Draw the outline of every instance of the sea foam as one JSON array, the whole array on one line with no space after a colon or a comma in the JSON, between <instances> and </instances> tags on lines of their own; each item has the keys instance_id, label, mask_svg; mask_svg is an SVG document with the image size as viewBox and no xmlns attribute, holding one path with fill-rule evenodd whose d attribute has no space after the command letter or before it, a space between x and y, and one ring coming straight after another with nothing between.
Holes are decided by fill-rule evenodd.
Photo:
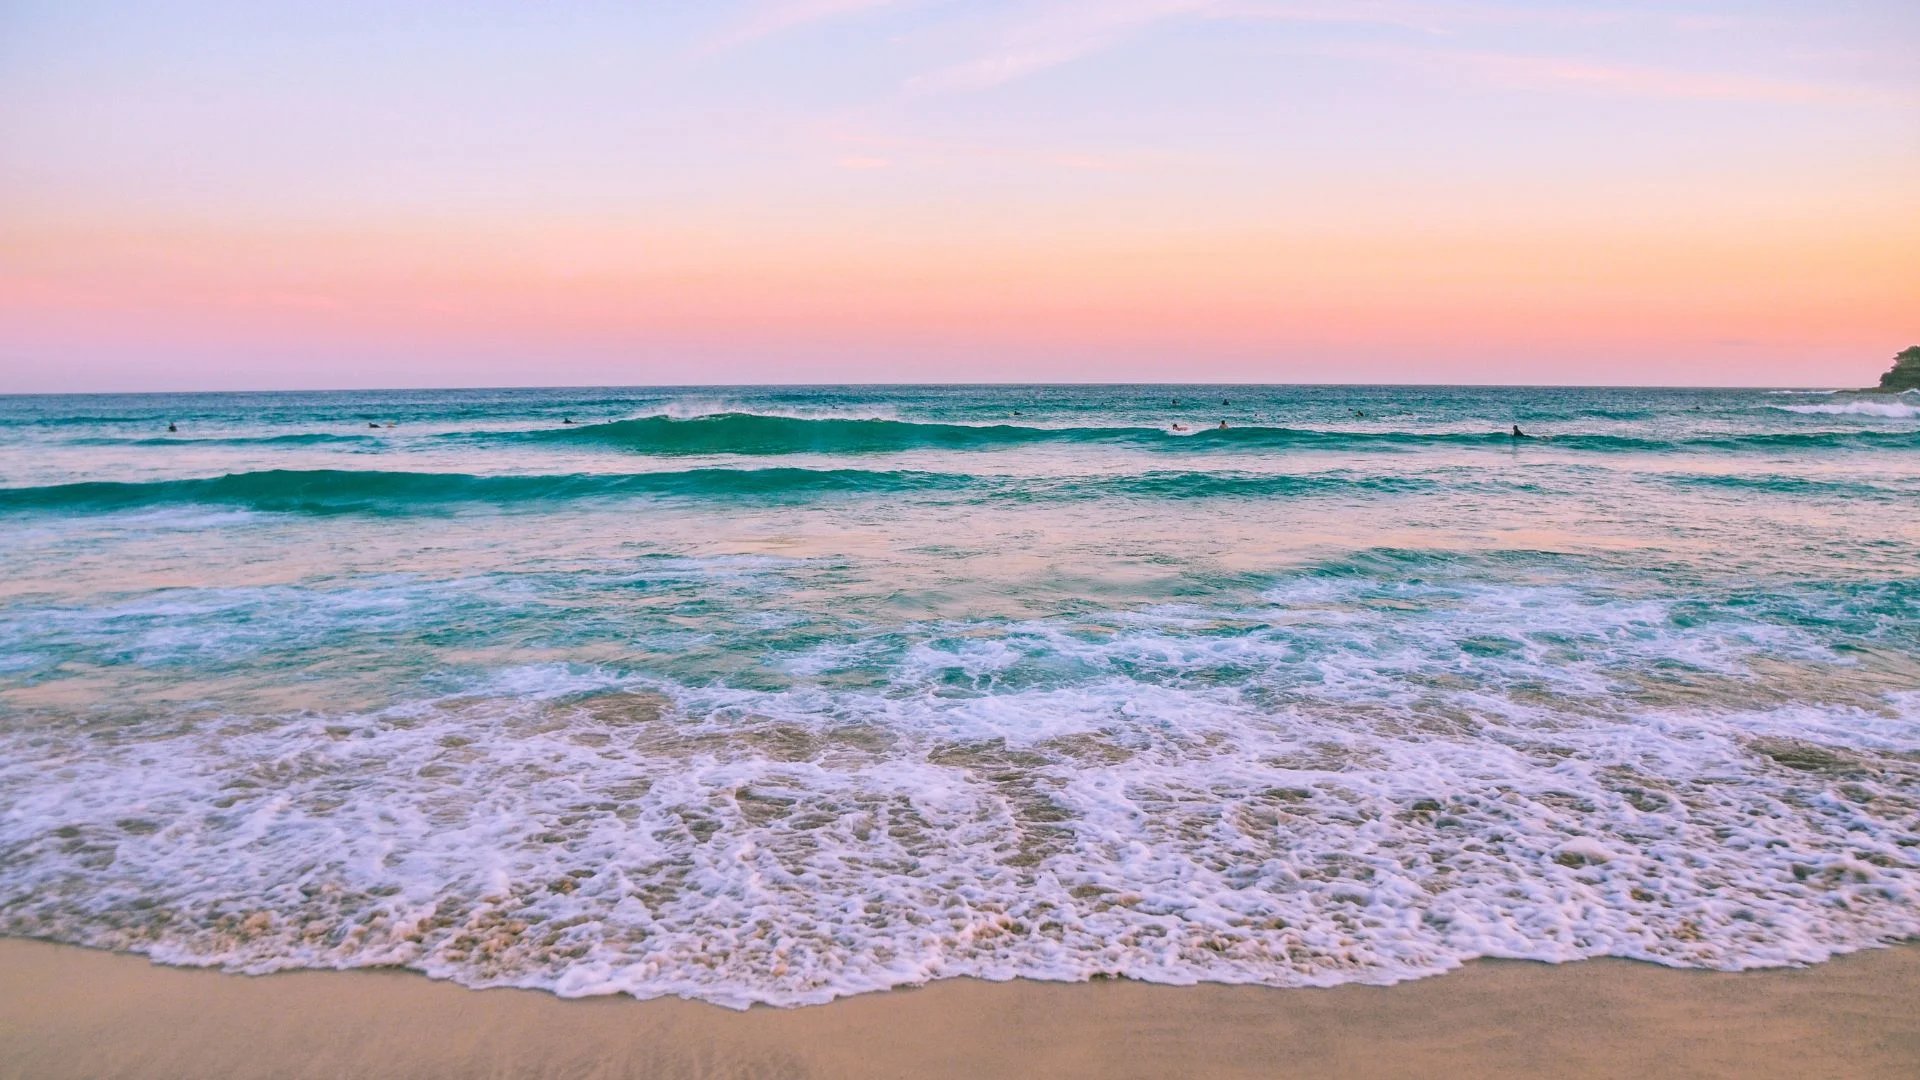
<instances>
[{"instance_id":1,"label":"sea foam","mask_svg":"<svg viewBox=\"0 0 1920 1080\"><path fill-rule=\"evenodd\" d=\"M1920 931L1917 696L1869 679L1823 705L1770 705L1747 689L1753 663L1823 665L1839 660L1817 638L1779 622L1681 612L1668 601L1491 581L1417 584L1317 575L1278 585L1261 606L1144 608L1125 620L923 625L794 653L787 684L763 689L683 683L591 665L545 664L492 672L442 695L361 713L205 717L102 728L16 728L2 735L0 928L246 971L400 964L466 984L793 1005L949 976L1321 985L1416 978L1486 955L1556 961L1607 955L1722 969L1806 962ZM1841 617L1845 597L1808 596L1806 616ZM836 671L877 675L837 689Z\"/></svg>"},{"instance_id":2,"label":"sea foam","mask_svg":"<svg viewBox=\"0 0 1920 1080\"><path fill-rule=\"evenodd\" d=\"M1897 401L1879 401L1851 400L1846 402L1798 405L1780 405L1772 407L1785 411L1811 415L1840 415L1873 416L1892 418L1909 418L1920 417L1920 406Z\"/></svg>"}]
</instances>

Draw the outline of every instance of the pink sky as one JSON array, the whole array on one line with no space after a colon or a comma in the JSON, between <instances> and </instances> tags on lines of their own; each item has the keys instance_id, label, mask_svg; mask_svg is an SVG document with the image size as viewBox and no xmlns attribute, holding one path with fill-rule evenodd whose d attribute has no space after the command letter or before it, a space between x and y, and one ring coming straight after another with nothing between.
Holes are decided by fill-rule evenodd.
<instances>
[{"instance_id":1,"label":"pink sky","mask_svg":"<svg viewBox=\"0 0 1920 1080\"><path fill-rule=\"evenodd\" d=\"M984 4L961 16L940 5L843 1L739 6L707 16L532 14L483 6L468 20L345 8L326 17L211 5L200 22L88 19L86 4L0 14L18 61L0 69L0 391L346 386L882 381L1213 380L1838 385L1867 382L1920 335L1920 107L1909 56L1920 20L1893 7L1712 6L1383 4L1324 9L1257 3Z\"/></svg>"}]
</instances>

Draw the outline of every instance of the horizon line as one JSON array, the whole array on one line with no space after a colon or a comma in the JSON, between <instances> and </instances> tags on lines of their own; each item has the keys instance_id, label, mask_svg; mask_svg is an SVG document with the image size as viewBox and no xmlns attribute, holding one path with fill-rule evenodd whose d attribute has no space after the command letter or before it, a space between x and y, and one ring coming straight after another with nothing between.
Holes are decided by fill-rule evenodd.
<instances>
[{"instance_id":1,"label":"horizon line","mask_svg":"<svg viewBox=\"0 0 1920 1080\"><path fill-rule=\"evenodd\" d=\"M744 390L858 388L1128 387L1183 387L1368 389L1379 388L1560 390L1657 390L1680 391L1745 390L1815 390L1839 392L1886 392L1877 387L1755 385L1737 384L1383 382L1261 382L1072 380L1068 381L951 381L880 382L874 381L659 383L370 386L255 387L247 388L15 391L0 391L0 398L227 394L364 393L603 390Z\"/></svg>"}]
</instances>

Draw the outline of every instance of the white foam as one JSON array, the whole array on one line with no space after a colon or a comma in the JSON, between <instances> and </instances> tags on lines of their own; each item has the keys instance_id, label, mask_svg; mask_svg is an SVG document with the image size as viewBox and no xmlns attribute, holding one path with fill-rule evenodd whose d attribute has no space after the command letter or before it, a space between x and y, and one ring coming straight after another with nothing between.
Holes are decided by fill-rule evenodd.
<instances>
[{"instance_id":1,"label":"white foam","mask_svg":"<svg viewBox=\"0 0 1920 1080\"><path fill-rule=\"evenodd\" d=\"M1778 405L1772 407L1794 413L1814 415L1846 415L1875 416L1889 418L1909 418L1920 417L1920 406L1894 401L1874 401L1852 400L1841 403L1797 405Z\"/></svg>"},{"instance_id":2,"label":"white foam","mask_svg":"<svg viewBox=\"0 0 1920 1080\"><path fill-rule=\"evenodd\" d=\"M653 408L649 414L683 420L707 418L726 415L747 415L792 419L901 420L898 409L890 405L864 404L856 408L817 408L772 406L761 400L749 402L733 399L708 397L675 399Z\"/></svg>"},{"instance_id":3,"label":"white foam","mask_svg":"<svg viewBox=\"0 0 1920 1080\"><path fill-rule=\"evenodd\" d=\"M1486 955L1560 961L1605 954L1722 970L1806 961L1920 932L1914 793L1920 789L1920 693L1900 691L1853 703L1747 700L1754 662L1838 665L1816 639L1768 624L1678 618L1672 604L1559 586L1347 580L1276 592L1276 604L1229 611L1182 604L1103 621L911 626L802 653L790 670L814 676L859 667L874 677L852 690L825 679L765 688L680 684L588 664L531 664L485 673L443 695L374 711L0 729L0 928L247 971L398 964L470 984L790 1005L951 976L1319 984L1416 978ZM1628 682L1652 671L1702 680L1667 697Z\"/></svg>"}]
</instances>

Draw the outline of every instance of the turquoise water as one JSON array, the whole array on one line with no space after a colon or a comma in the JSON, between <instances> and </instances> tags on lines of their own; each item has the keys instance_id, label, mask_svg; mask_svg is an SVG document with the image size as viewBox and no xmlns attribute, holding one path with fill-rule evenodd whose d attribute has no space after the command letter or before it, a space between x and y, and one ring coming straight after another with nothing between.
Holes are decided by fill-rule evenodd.
<instances>
[{"instance_id":1,"label":"turquoise water","mask_svg":"<svg viewBox=\"0 0 1920 1080\"><path fill-rule=\"evenodd\" d=\"M1721 969L1806 961L1920 932L1920 397L1721 390L1041 386L365 392L0 398L0 931L249 970L401 964L464 983L791 1004L953 975L1320 984L1419 977L1482 955L1564 960L1607 954Z\"/></svg>"}]
</instances>

